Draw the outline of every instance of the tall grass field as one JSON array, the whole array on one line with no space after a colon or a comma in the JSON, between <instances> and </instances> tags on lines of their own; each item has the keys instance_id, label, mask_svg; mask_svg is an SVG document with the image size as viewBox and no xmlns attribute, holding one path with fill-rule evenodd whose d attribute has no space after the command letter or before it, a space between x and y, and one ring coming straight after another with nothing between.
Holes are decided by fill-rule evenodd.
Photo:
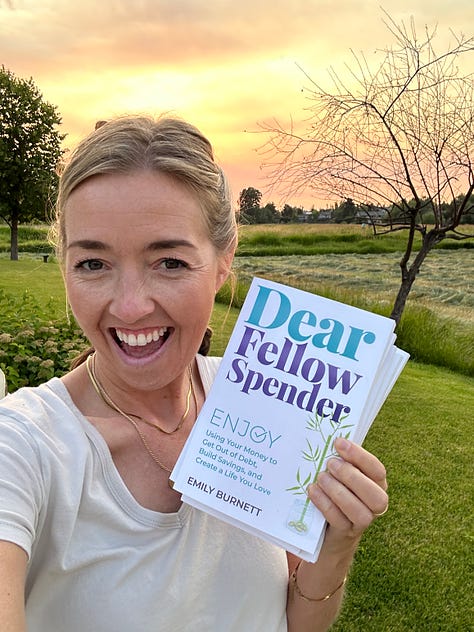
<instances>
[{"instance_id":1,"label":"tall grass field","mask_svg":"<svg viewBox=\"0 0 474 632\"><path fill-rule=\"evenodd\" d=\"M474 398L474 251L471 247L437 249L429 255L411 295L398 332L398 344L413 355L370 430L365 446L381 458L388 470L390 510L367 530L356 554L340 617L332 632L472 632L474 620L472 592L474 529L472 474ZM211 353L222 355L252 275L260 275L388 315L399 281L397 264L403 243L396 236L372 250L366 246L374 239L360 227L279 226L275 227L245 227L241 235L241 249L235 263L236 287L233 293L227 284L218 295L211 321L214 332ZM45 227L38 227L39 234L24 233L35 246L22 251L19 262L10 262L6 254L0 256L0 366L5 370L11 390L24 384L37 383L66 371L71 360L86 344L67 309L59 266L52 255L43 263ZM2 231L0 226L0 252L2 248Z\"/></svg>"}]
</instances>

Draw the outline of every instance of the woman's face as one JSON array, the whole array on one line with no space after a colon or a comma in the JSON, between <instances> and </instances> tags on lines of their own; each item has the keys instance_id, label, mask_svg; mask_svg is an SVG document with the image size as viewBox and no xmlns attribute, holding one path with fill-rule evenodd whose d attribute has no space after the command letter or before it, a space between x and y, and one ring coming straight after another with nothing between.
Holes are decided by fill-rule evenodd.
<instances>
[{"instance_id":1,"label":"woman's face","mask_svg":"<svg viewBox=\"0 0 474 632\"><path fill-rule=\"evenodd\" d=\"M65 206L65 255L64 276L69 301L76 319L96 351L102 374L132 387L148 389L165 386L182 373L197 352L212 311L215 294L227 276L233 255L218 256L208 236L199 202L194 194L172 177L158 172L139 171L128 174L112 174L92 177L72 192Z\"/></svg>"}]
</instances>

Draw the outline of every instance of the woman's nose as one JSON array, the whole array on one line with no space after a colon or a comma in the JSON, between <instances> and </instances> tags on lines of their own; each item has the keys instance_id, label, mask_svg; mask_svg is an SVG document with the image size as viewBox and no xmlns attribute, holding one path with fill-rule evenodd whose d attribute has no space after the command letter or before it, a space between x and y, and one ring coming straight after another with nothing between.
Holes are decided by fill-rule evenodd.
<instances>
[{"instance_id":1,"label":"woman's nose","mask_svg":"<svg viewBox=\"0 0 474 632\"><path fill-rule=\"evenodd\" d=\"M151 294L148 290L146 282L142 279L138 279L135 275L127 275L127 277L121 278L114 290L114 295L110 304L110 313L124 323L134 323L154 312L155 307L155 303Z\"/></svg>"}]
</instances>

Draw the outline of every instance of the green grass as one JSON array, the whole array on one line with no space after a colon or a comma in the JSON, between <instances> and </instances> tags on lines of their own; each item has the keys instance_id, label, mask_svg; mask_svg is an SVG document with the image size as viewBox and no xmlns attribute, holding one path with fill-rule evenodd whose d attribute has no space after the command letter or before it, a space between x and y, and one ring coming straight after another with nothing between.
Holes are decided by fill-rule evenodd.
<instances>
[{"instance_id":1,"label":"green grass","mask_svg":"<svg viewBox=\"0 0 474 632\"><path fill-rule=\"evenodd\" d=\"M263 225L241 226L237 256L265 256L347 254L377 254L402 252L406 249L407 233L403 231L374 236L370 228L357 225L293 224L289 225ZM474 239L463 241L453 241L446 238L436 247L440 249L469 249L474 247ZM421 235L415 234L414 249L419 249L421 242Z\"/></svg>"},{"instance_id":2,"label":"green grass","mask_svg":"<svg viewBox=\"0 0 474 632\"><path fill-rule=\"evenodd\" d=\"M410 361L389 397L368 435L365 445L382 459L387 467L390 487L390 511L366 532L356 555L340 619L333 628L334 632L468 632L474 618L471 593L467 588L472 578L472 546L474 539L472 512L472 468L473 454L472 421L474 410L474 381L470 378L436 367ZM23 310L10 307L10 322L26 324L28 304L39 303L30 322L36 322L38 318L65 319L65 301L59 268L56 263L45 264L36 257L14 262L0 258L0 290L15 296ZM211 353L222 355L238 312L217 302L211 322L214 332ZM437 330L437 320L428 327L425 320L415 320L408 328L407 337L418 340L423 332L417 331L421 322L428 335L418 344L432 347L439 336L447 343L453 334ZM342 288L340 299L354 297L349 288ZM55 340L70 333L56 329L52 334ZM53 369L49 366L38 366L36 376ZM17 338L17 345L30 344L26 336ZM3 313L0 309L0 330L6 302L3 295ZM48 343L41 341L41 360ZM243 283L237 305L243 295Z\"/></svg>"},{"instance_id":3,"label":"green grass","mask_svg":"<svg viewBox=\"0 0 474 632\"><path fill-rule=\"evenodd\" d=\"M229 338L236 320L238 316L239 310L235 308L229 308L225 305L216 302L212 315L210 324L213 331L213 335L211 341L211 348L210 355L222 356L225 350Z\"/></svg>"},{"instance_id":4,"label":"green grass","mask_svg":"<svg viewBox=\"0 0 474 632\"><path fill-rule=\"evenodd\" d=\"M14 296L20 297L26 293L33 298L41 305L48 308L51 319L66 317L66 304L65 293L60 270L58 264L52 261L45 264L39 255L26 258L22 258L18 261L11 261L6 258L0 258L0 289Z\"/></svg>"},{"instance_id":5,"label":"green grass","mask_svg":"<svg viewBox=\"0 0 474 632\"><path fill-rule=\"evenodd\" d=\"M471 590L473 564L472 549L474 538L472 470L473 454L472 421L474 410L474 381L442 369L410 362L402 374L369 433L365 446L379 456L387 467L390 490L390 511L366 532L356 556L341 617L333 630L339 632L416 632L466 632L472 629L474 614Z\"/></svg>"}]
</instances>

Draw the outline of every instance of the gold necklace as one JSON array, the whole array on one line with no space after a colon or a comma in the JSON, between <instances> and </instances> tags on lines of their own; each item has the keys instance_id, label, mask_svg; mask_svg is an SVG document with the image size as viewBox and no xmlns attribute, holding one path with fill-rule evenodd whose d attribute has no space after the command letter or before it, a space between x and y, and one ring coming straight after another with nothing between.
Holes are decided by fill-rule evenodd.
<instances>
[{"instance_id":1,"label":"gold necklace","mask_svg":"<svg viewBox=\"0 0 474 632\"><path fill-rule=\"evenodd\" d=\"M146 438L143 434L135 420L128 414L120 409L110 398L99 381L95 373L94 362L94 354L87 356L86 365L87 372L94 389L101 399L111 408L120 414L131 423L138 435L144 447L154 462L158 466L169 474L172 472L172 468L166 467L151 449ZM188 400L184 417L185 418L189 411L189 398L191 391L193 394L193 399L196 405L197 411L197 401L193 386L191 369L188 367L190 382L190 390L187 398ZM147 423L158 430L162 430L158 426L150 422ZM172 434L176 429L171 432L162 431L168 434ZM170 480L169 484L172 489L173 485ZM108 401L105 399L104 394L110 400ZM183 417L179 424L182 425Z\"/></svg>"},{"instance_id":2,"label":"gold necklace","mask_svg":"<svg viewBox=\"0 0 474 632\"><path fill-rule=\"evenodd\" d=\"M171 431L166 430L157 424L146 419L138 415L124 412L112 399L98 379L95 373L95 353L87 357L86 365L89 377L97 393L106 405L120 414L125 417L133 417L137 419L156 430L168 435L176 433L182 426L188 415L190 408L191 395L193 395L193 399L196 404L196 396L194 391L191 367L188 366L189 387L186 397L186 405L185 410L177 426Z\"/></svg>"}]
</instances>

